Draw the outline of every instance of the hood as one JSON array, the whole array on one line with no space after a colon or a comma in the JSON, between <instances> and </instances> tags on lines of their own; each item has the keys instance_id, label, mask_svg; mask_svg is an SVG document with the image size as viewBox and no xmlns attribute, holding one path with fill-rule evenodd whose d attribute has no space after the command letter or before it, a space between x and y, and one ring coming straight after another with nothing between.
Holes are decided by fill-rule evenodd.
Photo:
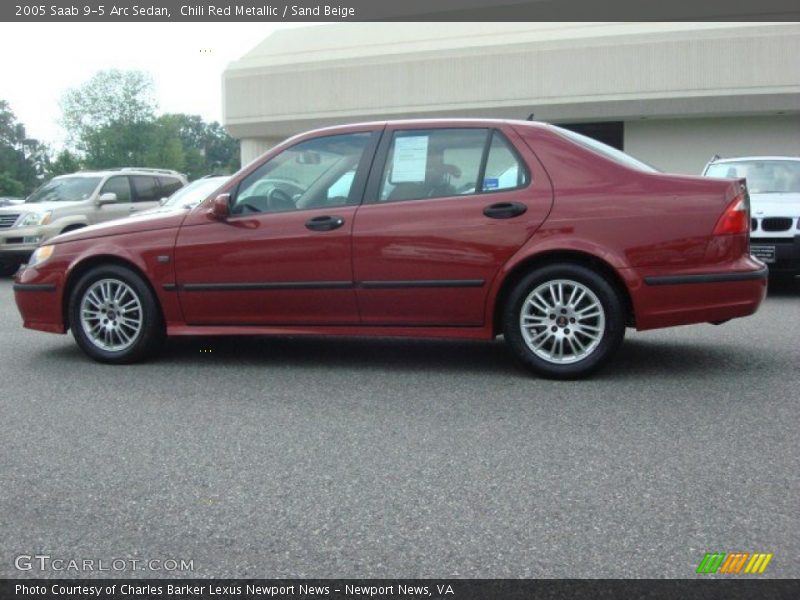
<instances>
[{"instance_id":1,"label":"hood","mask_svg":"<svg viewBox=\"0 0 800 600\"><path fill-rule=\"evenodd\" d=\"M47 243L55 244L117 235L164 229L175 228L179 226L188 213L188 211L148 214L139 214L83 228L51 238Z\"/></svg>"},{"instance_id":2,"label":"hood","mask_svg":"<svg viewBox=\"0 0 800 600\"><path fill-rule=\"evenodd\" d=\"M184 214L189 212L188 208L181 206L161 206L137 212L134 216L147 216L155 214L177 213Z\"/></svg>"},{"instance_id":3,"label":"hood","mask_svg":"<svg viewBox=\"0 0 800 600\"><path fill-rule=\"evenodd\" d=\"M50 211L55 211L84 203L86 201L65 202L67 201L59 201L57 202L40 202L32 203L24 202L16 204L3 206L0 209L0 213L40 213Z\"/></svg>"},{"instance_id":4,"label":"hood","mask_svg":"<svg viewBox=\"0 0 800 600\"><path fill-rule=\"evenodd\" d=\"M755 217L796 217L800 216L800 193L772 193L762 194L750 193L750 200L751 214Z\"/></svg>"}]
</instances>

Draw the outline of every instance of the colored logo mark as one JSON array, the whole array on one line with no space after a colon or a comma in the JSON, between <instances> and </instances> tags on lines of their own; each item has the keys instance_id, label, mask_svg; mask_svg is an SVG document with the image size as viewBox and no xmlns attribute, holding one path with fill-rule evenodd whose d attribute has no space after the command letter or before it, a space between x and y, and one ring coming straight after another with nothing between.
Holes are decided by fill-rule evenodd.
<instances>
[{"instance_id":1,"label":"colored logo mark","mask_svg":"<svg viewBox=\"0 0 800 600\"><path fill-rule=\"evenodd\" d=\"M767 566L773 557L773 553L754 553L752 554L744 552L730 553L706 553L696 570L697 574L759 574L764 573Z\"/></svg>"}]
</instances>

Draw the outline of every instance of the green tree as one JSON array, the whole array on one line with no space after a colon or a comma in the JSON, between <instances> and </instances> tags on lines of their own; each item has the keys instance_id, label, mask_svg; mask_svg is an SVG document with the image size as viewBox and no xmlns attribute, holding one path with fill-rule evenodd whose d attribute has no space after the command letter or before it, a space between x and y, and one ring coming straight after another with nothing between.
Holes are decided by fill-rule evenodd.
<instances>
[{"instance_id":1,"label":"green tree","mask_svg":"<svg viewBox=\"0 0 800 600\"><path fill-rule=\"evenodd\" d=\"M161 116L149 127L148 149L142 165L184 171L186 165L184 148L180 136L180 129L178 124L167 116Z\"/></svg>"},{"instance_id":2,"label":"green tree","mask_svg":"<svg viewBox=\"0 0 800 600\"><path fill-rule=\"evenodd\" d=\"M30 192L37 186L45 173L49 151L47 146L32 138L27 137L24 125L18 122L14 113L6 101L0 99L0 175L4 175L4 189L9 190L18 190L17 186L8 182L13 181L22 185L22 191L13 195L22 195ZM6 191L7 194L13 193Z\"/></svg>"},{"instance_id":3,"label":"green tree","mask_svg":"<svg viewBox=\"0 0 800 600\"><path fill-rule=\"evenodd\" d=\"M206 163L208 168L214 172L225 173L233 173L241 167L239 142L230 136L218 122L215 121L207 125Z\"/></svg>"},{"instance_id":4,"label":"green tree","mask_svg":"<svg viewBox=\"0 0 800 600\"><path fill-rule=\"evenodd\" d=\"M47 166L47 175L50 177L66 174L73 173L80 170L81 166L79 157L66 149L64 149L58 153L54 160L50 161Z\"/></svg>"},{"instance_id":5,"label":"green tree","mask_svg":"<svg viewBox=\"0 0 800 600\"><path fill-rule=\"evenodd\" d=\"M166 127L177 128L177 135L181 142L184 153L184 169L191 179L210 174L225 174L234 172L240 168L239 145L237 141L229 135L220 124L215 121L210 123L204 122L200 116L178 113L164 115L158 120Z\"/></svg>"},{"instance_id":6,"label":"green tree","mask_svg":"<svg viewBox=\"0 0 800 600\"><path fill-rule=\"evenodd\" d=\"M20 197L24 194L25 189L23 184L10 176L5 172L0 172L0 196Z\"/></svg>"},{"instance_id":7,"label":"green tree","mask_svg":"<svg viewBox=\"0 0 800 600\"><path fill-rule=\"evenodd\" d=\"M67 131L69 143L83 154L85 166L92 168L105 168L119 166L144 166L139 161L143 160L146 153L150 126L155 118L156 104L153 93L153 81L149 75L140 71L124 71L114 69L98 72L85 83L66 92L61 98L62 124Z\"/></svg>"},{"instance_id":8,"label":"green tree","mask_svg":"<svg viewBox=\"0 0 800 600\"><path fill-rule=\"evenodd\" d=\"M81 86L67 91L62 98L62 124L67 129L70 145L79 152L83 166L96 169L126 166L169 168L184 172L192 179L214 173L230 173L238 169L240 164L238 142L229 136L218 122L206 123L200 116L179 113L156 116L157 105L153 97L153 81L147 74L137 71L124 71L112 70L99 72Z\"/></svg>"}]
</instances>

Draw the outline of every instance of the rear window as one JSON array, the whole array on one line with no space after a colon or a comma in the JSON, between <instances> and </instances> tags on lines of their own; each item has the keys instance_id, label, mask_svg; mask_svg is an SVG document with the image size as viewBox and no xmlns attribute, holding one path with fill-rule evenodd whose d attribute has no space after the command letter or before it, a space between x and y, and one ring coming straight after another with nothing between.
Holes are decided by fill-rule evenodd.
<instances>
[{"instance_id":1,"label":"rear window","mask_svg":"<svg viewBox=\"0 0 800 600\"><path fill-rule=\"evenodd\" d=\"M159 177L159 181L161 186L161 196L166 197L170 196L184 185L182 183L179 179L171 177Z\"/></svg>"},{"instance_id":2,"label":"rear window","mask_svg":"<svg viewBox=\"0 0 800 600\"><path fill-rule=\"evenodd\" d=\"M563 136L615 162L624 166L646 172L656 173L660 171L654 167L624 152L594 139L572 131L558 127L552 126L553 129Z\"/></svg>"}]
</instances>

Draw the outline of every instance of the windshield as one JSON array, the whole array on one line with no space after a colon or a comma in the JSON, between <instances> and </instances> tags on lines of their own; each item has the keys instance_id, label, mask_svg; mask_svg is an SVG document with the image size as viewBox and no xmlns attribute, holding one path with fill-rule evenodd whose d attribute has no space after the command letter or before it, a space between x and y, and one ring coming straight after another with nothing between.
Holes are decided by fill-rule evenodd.
<instances>
[{"instance_id":1,"label":"windshield","mask_svg":"<svg viewBox=\"0 0 800 600\"><path fill-rule=\"evenodd\" d=\"M26 201L28 203L51 202L69 202L85 200L91 196L102 179L99 177L62 177L55 178L44 184L31 194Z\"/></svg>"},{"instance_id":2,"label":"windshield","mask_svg":"<svg viewBox=\"0 0 800 600\"><path fill-rule=\"evenodd\" d=\"M594 139L560 127L553 126L554 129L566 137L622 165L642 171L649 172L660 172L658 169L624 152Z\"/></svg>"},{"instance_id":3,"label":"windshield","mask_svg":"<svg viewBox=\"0 0 800 600\"><path fill-rule=\"evenodd\" d=\"M709 177L726 178L746 178L749 193L800 193L800 161L780 160L748 160L733 162L729 161L711 164L707 169L705 175Z\"/></svg>"},{"instance_id":4,"label":"windshield","mask_svg":"<svg viewBox=\"0 0 800 600\"><path fill-rule=\"evenodd\" d=\"M223 185L223 183L229 178L225 177L216 177L212 178L197 180L173 193L164 204L163 206L173 208L192 208L207 198L214 190Z\"/></svg>"}]
</instances>

